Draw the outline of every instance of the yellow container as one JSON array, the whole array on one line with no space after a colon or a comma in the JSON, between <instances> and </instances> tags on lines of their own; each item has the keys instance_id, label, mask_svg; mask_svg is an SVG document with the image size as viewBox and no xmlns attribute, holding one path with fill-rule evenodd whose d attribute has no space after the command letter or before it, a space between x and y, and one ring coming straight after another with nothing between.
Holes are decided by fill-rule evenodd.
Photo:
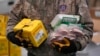
<instances>
[{"instance_id":1,"label":"yellow container","mask_svg":"<svg viewBox=\"0 0 100 56\"><path fill-rule=\"evenodd\" d=\"M22 56L21 51L11 51L9 54L9 56Z\"/></svg>"},{"instance_id":2,"label":"yellow container","mask_svg":"<svg viewBox=\"0 0 100 56\"><path fill-rule=\"evenodd\" d=\"M16 51L21 51L21 47L18 46L10 42L9 43L9 50L13 52Z\"/></svg>"},{"instance_id":3,"label":"yellow container","mask_svg":"<svg viewBox=\"0 0 100 56\"><path fill-rule=\"evenodd\" d=\"M26 40L29 39L27 40L31 40L30 41L33 45L35 47L39 47L39 46L47 37L47 32L41 20L34 20L30 22L30 21L26 23L28 24L24 24L24 25L21 23L26 21L24 20L26 19L23 20L18 24L14 27L14 31L17 31L21 29L23 30L22 35ZM22 25L24 26L22 28ZM27 20L28 20L28 19L27 18Z\"/></svg>"},{"instance_id":4,"label":"yellow container","mask_svg":"<svg viewBox=\"0 0 100 56\"><path fill-rule=\"evenodd\" d=\"M5 36L0 36L0 55L4 55L8 54L8 42Z\"/></svg>"},{"instance_id":5,"label":"yellow container","mask_svg":"<svg viewBox=\"0 0 100 56\"><path fill-rule=\"evenodd\" d=\"M9 56L21 56L21 47L18 46L10 42L9 43Z\"/></svg>"},{"instance_id":6,"label":"yellow container","mask_svg":"<svg viewBox=\"0 0 100 56\"><path fill-rule=\"evenodd\" d=\"M8 18L8 16L4 15L0 15L0 35L6 35L6 29Z\"/></svg>"},{"instance_id":7,"label":"yellow container","mask_svg":"<svg viewBox=\"0 0 100 56\"><path fill-rule=\"evenodd\" d=\"M29 24L31 21L31 19L25 19L27 18L24 19L14 27L14 31L22 30L22 28Z\"/></svg>"},{"instance_id":8,"label":"yellow container","mask_svg":"<svg viewBox=\"0 0 100 56\"><path fill-rule=\"evenodd\" d=\"M10 56L7 54L3 54L5 55L0 55L1 56Z\"/></svg>"}]
</instances>

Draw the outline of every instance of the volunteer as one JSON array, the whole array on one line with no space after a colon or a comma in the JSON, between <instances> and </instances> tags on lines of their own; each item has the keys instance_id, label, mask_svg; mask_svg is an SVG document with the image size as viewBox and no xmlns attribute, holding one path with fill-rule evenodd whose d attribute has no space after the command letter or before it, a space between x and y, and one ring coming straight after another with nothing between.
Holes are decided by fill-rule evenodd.
<instances>
[{"instance_id":1,"label":"volunteer","mask_svg":"<svg viewBox=\"0 0 100 56\"><path fill-rule=\"evenodd\" d=\"M19 46L21 46L27 49L28 53L28 56L76 56L76 52L79 51L83 50L91 40L93 33L93 23L89 13L88 7L86 3L86 0L19 0L14 4L13 8L10 13L10 17L8 22L7 31L7 36L8 40L15 44ZM32 44L26 41L22 38L18 38L15 36L16 34L13 30L14 26L20 22L23 18L29 18L33 20L35 19L39 19L42 20L48 31L49 32L51 30L50 23L57 14L62 14L75 15L79 15L81 17L78 23L80 23L85 26L83 28L84 30L82 31L86 34L84 36L80 37L79 41L68 40L70 41L70 45L69 47L67 46L61 48L61 51L56 50L60 48L52 47L46 43L48 42L46 41L45 41L37 48L33 46L30 45ZM49 40L49 37L48 38Z\"/></svg>"}]
</instances>

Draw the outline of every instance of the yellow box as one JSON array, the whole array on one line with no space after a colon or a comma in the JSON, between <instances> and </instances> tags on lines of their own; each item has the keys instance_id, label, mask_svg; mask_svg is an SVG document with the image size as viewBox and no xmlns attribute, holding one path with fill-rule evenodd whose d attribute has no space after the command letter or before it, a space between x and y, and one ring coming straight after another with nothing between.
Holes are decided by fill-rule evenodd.
<instances>
[{"instance_id":1,"label":"yellow box","mask_svg":"<svg viewBox=\"0 0 100 56\"><path fill-rule=\"evenodd\" d=\"M21 56L21 47L18 46L10 42L9 43L9 56Z\"/></svg>"},{"instance_id":2,"label":"yellow box","mask_svg":"<svg viewBox=\"0 0 100 56\"><path fill-rule=\"evenodd\" d=\"M1 56L10 56L7 54L3 54L5 55L0 55Z\"/></svg>"},{"instance_id":3,"label":"yellow box","mask_svg":"<svg viewBox=\"0 0 100 56\"><path fill-rule=\"evenodd\" d=\"M14 27L14 31L18 31L23 29L22 28L28 25L31 21L31 19L25 19L27 18L24 19Z\"/></svg>"},{"instance_id":4,"label":"yellow box","mask_svg":"<svg viewBox=\"0 0 100 56\"><path fill-rule=\"evenodd\" d=\"M5 36L0 36L0 55L8 54L8 42Z\"/></svg>"},{"instance_id":5,"label":"yellow box","mask_svg":"<svg viewBox=\"0 0 100 56\"><path fill-rule=\"evenodd\" d=\"M27 39L30 40L34 47L39 47L39 46L47 37L47 32L41 20L34 20L30 22L27 22L27 24L24 24L23 28L22 25L23 25L22 22L25 22L25 19L23 20L18 24L14 27L14 31L16 31L17 29L17 31L21 29L23 30L22 35L27 41Z\"/></svg>"},{"instance_id":6,"label":"yellow box","mask_svg":"<svg viewBox=\"0 0 100 56\"><path fill-rule=\"evenodd\" d=\"M6 29L8 18L8 16L4 15L0 15L0 35L6 35Z\"/></svg>"},{"instance_id":7,"label":"yellow box","mask_svg":"<svg viewBox=\"0 0 100 56\"><path fill-rule=\"evenodd\" d=\"M13 51L12 53L12 50L9 54L9 56L22 56L21 51Z\"/></svg>"},{"instance_id":8,"label":"yellow box","mask_svg":"<svg viewBox=\"0 0 100 56\"><path fill-rule=\"evenodd\" d=\"M9 50L13 52L17 51L21 51L21 47L18 46L10 42L9 43Z\"/></svg>"}]
</instances>

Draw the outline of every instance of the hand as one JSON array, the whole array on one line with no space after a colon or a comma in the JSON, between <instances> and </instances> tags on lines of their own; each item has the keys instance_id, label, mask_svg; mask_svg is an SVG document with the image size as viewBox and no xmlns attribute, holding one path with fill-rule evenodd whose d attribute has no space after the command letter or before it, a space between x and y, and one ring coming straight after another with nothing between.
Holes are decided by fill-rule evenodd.
<instances>
[{"instance_id":1,"label":"hand","mask_svg":"<svg viewBox=\"0 0 100 56\"><path fill-rule=\"evenodd\" d=\"M13 32L8 33L7 36L8 40L15 44L19 46L24 46L22 47L27 48L30 47L28 48L32 47L32 44L28 41L24 40L21 36L21 31L15 32L11 31Z\"/></svg>"},{"instance_id":2,"label":"hand","mask_svg":"<svg viewBox=\"0 0 100 56\"><path fill-rule=\"evenodd\" d=\"M26 48L32 48L33 47L30 41L29 40L25 40L22 35L23 30L22 32L22 30L18 31L17 30L15 37L17 38L22 42L21 45Z\"/></svg>"},{"instance_id":3,"label":"hand","mask_svg":"<svg viewBox=\"0 0 100 56\"><path fill-rule=\"evenodd\" d=\"M65 37L60 41L56 41L52 42L53 47L58 51L64 53L70 53L78 51L77 50L75 43L75 42L76 41L72 40L69 39Z\"/></svg>"},{"instance_id":4,"label":"hand","mask_svg":"<svg viewBox=\"0 0 100 56\"><path fill-rule=\"evenodd\" d=\"M22 37L22 32L24 31L20 30L16 32L15 33L15 38L18 38L21 42L25 39Z\"/></svg>"}]
</instances>

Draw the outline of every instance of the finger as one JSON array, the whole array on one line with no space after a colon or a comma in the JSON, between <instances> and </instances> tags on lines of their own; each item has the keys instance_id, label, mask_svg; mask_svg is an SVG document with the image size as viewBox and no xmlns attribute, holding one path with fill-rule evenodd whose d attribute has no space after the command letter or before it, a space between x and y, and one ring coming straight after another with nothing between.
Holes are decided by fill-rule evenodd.
<instances>
[{"instance_id":1,"label":"finger","mask_svg":"<svg viewBox=\"0 0 100 56\"><path fill-rule=\"evenodd\" d=\"M25 40L24 39L17 35L14 36L17 38L21 41Z\"/></svg>"},{"instance_id":2,"label":"finger","mask_svg":"<svg viewBox=\"0 0 100 56\"><path fill-rule=\"evenodd\" d=\"M31 42L30 44L28 44L29 47L33 47L32 46Z\"/></svg>"},{"instance_id":3,"label":"finger","mask_svg":"<svg viewBox=\"0 0 100 56\"><path fill-rule=\"evenodd\" d=\"M26 38L25 40L28 42L30 42L30 39Z\"/></svg>"},{"instance_id":4,"label":"finger","mask_svg":"<svg viewBox=\"0 0 100 56\"><path fill-rule=\"evenodd\" d=\"M32 44L30 42L28 45L28 48L32 48Z\"/></svg>"},{"instance_id":5,"label":"finger","mask_svg":"<svg viewBox=\"0 0 100 56\"><path fill-rule=\"evenodd\" d=\"M58 51L61 51L61 49L63 48L63 46L66 46L60 43L62 43L54 42L55 45L54 45L54 47L57 47L58 46ZM55 46L56 45L56 46Z\"/></svg>"},{"instance_id":6,"label":"finger","mask_svg":"<svg viewBox=\"0 0 100 56\"><path fill-rule=\"evenodd\" d=\"M62 47L66 45L63 44L58 42L54 42L54 45L56 45L62 48Z\"/></svg>"},{"instance_id":7,"label":"finger","mask_svg":"<svg viewBox=\"0 0 100 56\"><path fill-rule=\"evenodd\" d=\"M64 45L66 46L70 46L70 42L68 38L65 38L63 39L65 43Z\"/></svg>"},{"instance_id":8,"label":"finger","mask_svg":"<svg viewBox=\"0 0 100 56\"><path fill-rule=\"evenodd\" d=\"M62 48L59 48L59 50L60 52Z\"/></svg>"},{"instance_id":9,"label":"finger","mask_svg":"<svg viewBox=\"0 0 100 56\"><path fill-rule=\"evenodd\" d=\"M57 47L53 44L51 44L52 47Z\"/></svg>"}]
</instances>

